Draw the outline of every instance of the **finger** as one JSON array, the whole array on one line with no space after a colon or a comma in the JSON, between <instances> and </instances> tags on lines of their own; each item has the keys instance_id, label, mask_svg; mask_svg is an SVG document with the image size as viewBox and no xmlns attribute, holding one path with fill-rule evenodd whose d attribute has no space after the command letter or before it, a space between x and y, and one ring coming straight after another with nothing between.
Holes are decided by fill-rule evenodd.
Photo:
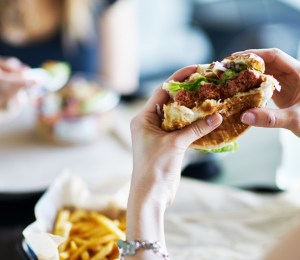
<instances>
[{"instance_id":1,"label":"finger","mask_svg":"<svg viewBox=\"0 0 300 260\"><path fill-rule=\"evenodd\" d=\"M264 61L266 65L266 73L272 74L277 74L278 72L285 73L291 73L293 72L295 68L299 68L299 62L295 59L281 50L276 48L272 48L268 49L251 49L239 52L234 53L231 55L236 55L246 53L254 53L261 57Z\"/></svg>"},{"instance_id":2,"label":"finger","mask_svg":"<svg viewBox=\"0 0 300 260\"><path fill-rule=\"evenodd\" d=\"M155 112L157 111L157 104L161 109L162 105L167 103L170 98L170 97L167 91L163 90L160 86L153 94L144 107L144 111ZM196 71L197 66L196 65L192 65L183 68L177 71L169 77L166 81L168 81L172 79L178 81L179 81L183 80Z\"/></svg>"},{"instance_id":3,"label":"finger","mask_svg":"<svg viewBox=\"0 0 300 260\"><path fill-rule=\"evenodd\" d=\"M15 82L13 83L8 85L4 85L2 88L1 92L1 96L5 99L10 99L16 95L19 91L20 90L24 87L23 84L17 83L19 82Z\"/></svg>"},{"instance_id":4,"label":"finger","mask_svg":"<svg viewBox=\"0 0 300 260\"><path fill-rule=\"evenodd\" d=\"M296 117L298 121L297 116L296 116L292 116L292 112L290 108L286 109L279 109L275 110L275 109L260 108L256 108L254 109L250 109L243 113L241 117L241 121L246 124L253 126L263 127L270 128L280 128L293 129L295 126L295 122L292 117Z\"/></svg>"},{"instance_id":5,"label":"finger","mask_svg":"<svg viewBox=\"0 0 300 260\"><path fill-rule=\"evenodd\" d=\"M28 67L22 63L19 59L12 57L8 58L4 58L0 59L0 67L3 71L10 72L19 72Z\"/></svg>"},{"instance_id":6,"label":"finger","mask_svg":"<svg viewBox=\"0 0 300 260\"><path fill-rule=\"evenodd\" d=\"M185 67L178 70L167 79L166 81L172 80L177 81L181 81L185 79L193 73L196 72L197 66L198 65L191 65L186 67Z\"/></svg>"},{"instance_id":7,"label":"finger","mask_svg":"<svg viewBox=\"0 0 300 260\"><path fill-rule=\"evenodd\" d=\"M163 104L166 104L170 98L170 97L167 91L163 90L160 85L159 89L158 87L153 94L146 103L143 110L149 112L157 112L157 106L159 106L159 108L162 108Z\"/></svg>"},{"instance_id":8,"label":"finger","mask_svg":"<svg viewBox=\"0 0 300 260\"><path fill-rule=\"evenodd\" d=\"M16 72L9 72L5 71L5 72L0 70L0 81L4 83L19 83L24 85L25 86L33 85L36 84L36 80L29 79L28 80L24 74Z\"/></svg>"},{"instance_id":9,"label":"finger","mask_svg":"<svg viewBox=\"0 0 300 260\"><path fill-rule=\"evenodd\" d=\"M188 147L189 145L198 139L206 135L215 129L221 124L223 119L221 115L219 114L216 114L209 116L204 119L201 119L196 121L190 125L178 131L173 132L177 135L178 135L179 141Z\"/></svg>"}]
</instances>

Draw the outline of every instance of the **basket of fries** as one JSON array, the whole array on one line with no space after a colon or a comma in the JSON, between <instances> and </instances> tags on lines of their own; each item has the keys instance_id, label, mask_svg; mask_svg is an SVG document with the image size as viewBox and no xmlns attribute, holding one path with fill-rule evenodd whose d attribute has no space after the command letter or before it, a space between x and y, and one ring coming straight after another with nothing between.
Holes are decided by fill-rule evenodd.
<instances>
[{"instance_id":1,"label":"basket of fries","mask_svg":"<svg viewBox=\"0 0 300 260\"><path fill-rule=\"evenodd\" d=\"M126 201L127 187L112 195L92 194L82 180L77 177L71 176L67 174L59 178L48 190L39 201L35 208L36 221L27 227L23 232L24 237L23 248L30 259L46 260L107 260L118 259L119 255L119 251L117 245L119 239L125 240L126 218Z\"/></svg>"}]
</instances>

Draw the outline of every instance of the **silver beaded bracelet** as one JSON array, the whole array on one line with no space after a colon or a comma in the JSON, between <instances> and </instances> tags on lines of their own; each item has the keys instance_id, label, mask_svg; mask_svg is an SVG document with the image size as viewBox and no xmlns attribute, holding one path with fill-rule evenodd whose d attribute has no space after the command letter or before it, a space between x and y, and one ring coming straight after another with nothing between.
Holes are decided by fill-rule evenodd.
<instances>
[{"instance_id":1,"label":"silver beaded bracelet","mask_svg":"<svg viewBox=\"0 0 300 260\"><path fill-rule=\"evenodd\" d=\"M126 241L118 240L117 244L119 249L120 249L120 260L124 260L125 255L126 256L134 256L139 249L151 250L156 254L160 255L164 260L169 260L169 255L166 253L162 252L160 244L158 241L153 242L145 241L134 240L132 241Z\"/></svg>"}]
</instances>

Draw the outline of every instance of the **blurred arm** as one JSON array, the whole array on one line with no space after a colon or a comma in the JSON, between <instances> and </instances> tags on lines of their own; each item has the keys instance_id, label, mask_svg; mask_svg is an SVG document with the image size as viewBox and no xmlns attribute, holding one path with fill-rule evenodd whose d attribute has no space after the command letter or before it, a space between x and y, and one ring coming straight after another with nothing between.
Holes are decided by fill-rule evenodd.
<instances>
[{"instance_id":1,"label":"blurred arm","mask_svg":"<svg viewBox=\"0 0 300 260\"><path fill-rule=\"evenodd\" d=\"M135 2L135 0L119 0L105 11L100 20L100 29L101 37L100 46L101 50L100 54L101 64L101 77L106 81L118 92L124 94L128 94L134 92L138 86L139 75L138 54L138 25L137 12Z\"/></svg>"},{"instance_id":2,"label":"blurred arm","mask_svg":"<svg viewBox=\"0 0 300 260\"><path fill-rule=\"evenodd\" d=\"M300 259L299 241L300 239L300 227L299 225L289 232L275 245L272 247L264 258L264 260L279 260L283 259L287 260Z\"/></svg>"}]
</instances>

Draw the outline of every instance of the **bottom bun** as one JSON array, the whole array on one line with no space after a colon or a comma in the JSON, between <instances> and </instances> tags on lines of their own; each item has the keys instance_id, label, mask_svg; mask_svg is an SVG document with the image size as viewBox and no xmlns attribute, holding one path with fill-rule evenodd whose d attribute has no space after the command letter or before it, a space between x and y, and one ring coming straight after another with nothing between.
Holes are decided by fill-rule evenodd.
<instances>
[{"instance_id":1,"label":"bottom bun","mask_svg":"<svg viewBox=\"0 0 300 260\"><path fill-rule=\"evenodd\" d=\"M266 76L266 78L259 88L253 89L244 93L239 93L230 98L226 99L222 102L214 100L206 100L201 105L191 109L181 106L174 102L164 106L164 119L162 125L163 130L171 131L182 128L201 118L205 118L207 116L218 112L222 115L223 121L220 126L210 133L197 140L190 145L191 148L205 150L218 149L228 145L234 141L246 131L250 126L242 123L240 120L242 113L246 110L252 108L262 107L266 106L267 101L272 97L273 91L277 82L272 76Z\"/></svg>"}]
</instances>

